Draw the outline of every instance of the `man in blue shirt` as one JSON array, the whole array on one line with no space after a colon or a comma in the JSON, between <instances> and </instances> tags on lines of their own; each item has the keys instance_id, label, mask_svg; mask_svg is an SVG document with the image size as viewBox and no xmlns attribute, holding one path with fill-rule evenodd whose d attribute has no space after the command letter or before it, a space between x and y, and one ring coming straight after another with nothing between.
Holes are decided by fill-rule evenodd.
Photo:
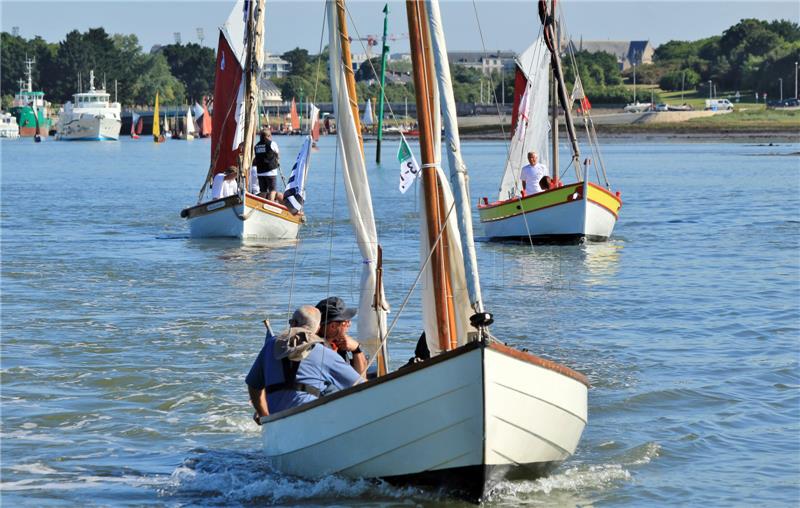
<instances>
[{"instance_id":1,"label":"man in blue shirt","mask_svg":"<svg viewBox=\"0 0 800 508\"><path fill-rule=\"evenodd\" d=\"M316 334L321 318L319 310L309 305L305 305L296 310L289 322L291 328L277 337L268 332L265 343L246 378L251 401L255 409L254 420L260 425L260 417L279 412L315 400L320 396L355 385L361 380L359 374L322 340Z\"/></svg>"}]
</instances>

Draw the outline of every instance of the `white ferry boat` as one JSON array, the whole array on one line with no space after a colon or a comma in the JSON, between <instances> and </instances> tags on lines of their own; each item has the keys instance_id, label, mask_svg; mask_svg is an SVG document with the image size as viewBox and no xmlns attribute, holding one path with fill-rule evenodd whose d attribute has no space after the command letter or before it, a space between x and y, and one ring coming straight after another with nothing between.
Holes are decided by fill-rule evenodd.
<instances>
[{"instance_id":1,"label":"white ferry boat","mask_svg":"<svg viewBox=\"0 0 800 508\"><path fill-rule=\"evenodd\" d=\"M19 137L19 127L17 123L16 117L15 117L9 113L0 113L0 138L6 138L15 139Z\"/></svg>"},{"instance_id":2,"label":"white ferry boat","mask_svg":"<svg viewBox=\"0 0 800 508\"><path fill-rule=\"evenodd\" d=\"M60 112L58 138L62 140L118 140L121 127L121 107L118 102L110 103L110 96L104 89L96 90L94 86L94 73L90 70L90 88L88 92L73 94L74 102L67 102Z\"/></svg>"}]
</instances>

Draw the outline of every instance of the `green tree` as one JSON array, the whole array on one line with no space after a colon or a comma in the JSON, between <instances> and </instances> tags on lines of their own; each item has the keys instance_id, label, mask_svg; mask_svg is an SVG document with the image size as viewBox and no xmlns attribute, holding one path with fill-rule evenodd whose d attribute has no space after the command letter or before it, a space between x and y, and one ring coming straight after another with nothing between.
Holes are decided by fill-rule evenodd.
<instances>
[{"instance_id":1,"label":"green tree","mask_svg":"<svg viewBox=\"0 0 800 508\"><path fill-rule=\"evenodd\" d=\"M292 67L291 72L294 75L302 75L306 73L309 60L309 52L303 48L296 47L296 48L286 52L281 55L283 59L290 63Z\"/></svg>"},{"instance_id":2,"label":"green tree","mask_svg":"<svg viewBox=\"0 0 800 508\"><path fill-rule=\"evenodd\" d=\"M191 43L184 45L174 44L160 47L160 51L165 57L170 67L171 73L182 82L191 101L199 101L203 95L213 95L216 59L214 51L210 48Z\"/></svg>"},{"instance_id":3,"label":"green tree","mask_svg":"<svg viewBox=\"0 0 800 508\"><path fill-rule=\"evenodd\" d=\"M183 104L185 100L185 87L179 80L172 75L166 59L163 54L157 53L148 57L140 75L136 80L132 88L132 98L136 104L152 104L155 98L156 91L158 90L161 104Z\"/></svg>"},{"instance_id":4,"label":"green tree","mask_svg":"<svg viewBox=\"0 0 800 508\"><path fill-rule=\"evenodd\" d=\"M664 90L674 91L683 90L690 90L696 87L700 81L700 75L692 69L685 69L683 70L673 70L664 74L659 81L659 87Z\"/></svg>"}]
</instances>

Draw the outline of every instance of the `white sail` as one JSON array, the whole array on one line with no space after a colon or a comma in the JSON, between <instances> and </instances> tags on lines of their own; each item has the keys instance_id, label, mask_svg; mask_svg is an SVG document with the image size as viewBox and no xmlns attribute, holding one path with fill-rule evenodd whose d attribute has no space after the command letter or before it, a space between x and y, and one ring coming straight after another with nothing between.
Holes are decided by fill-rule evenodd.
<instances>
[{"instance_id":1,"label":"white sail","mask_svg":"<svg viewBox=\"0 0 800 508\"><path fill-rule=\"evenodd\" d=\"M367 126L371 126L374 122L372 112L371 99L367 99L363 115L362 120L363 125Z\"/></svg>"},{"instance_id":2,"label":"white sail","mask_svg":"<svg viewBox=\"0 0 800 508\"><path fill-rule=\"evenodd\" d=\"M244 68L246 54L247 20L248 16L247 9L251 0L237 0L229 16L225 22L220 28L234 54L237 58L241 67Z\"/></svg>"},{"instance_id":3,"label":"white sail","mask_svg":"<svg viewBox=\"0 0 800 508\"><path fill-rule=\"evenodd\" d=\"M194 134L196 130L195 127L194 121L192 115L192 109L190 108L188 109L187 110L186 117L185 122L186 120L186 133L189 134Z\"/></svg>"},{"instance_id":4,"label":"white sail","mask_svg":"<svg viewBox=\"0 0 800 508\"><path fill-rule=\"evenodd\" d=\"M351 222L359 249L363 259L361 273L360 294L357 319L357 332L358 340L369 357L374 356L379 348L382 334L386 332L386 315L388 307L381 291L377 310L373 306L376 283L376 267L378 243L370 190L367 178L366 166L361 148L345 79L342 58L342 51L335 2L328 0L327 5L327 14L329 25L329 58L331 89L338 134L337 138Z\"/></svg>"},{"instance_id":5,"label":"white sail","mask_svg":"<svg viewBox=\"0 0 800 508\"><path fill-rule=\"evenodd\" d=\"M475 312L483 312L483 307L473 235L471 204L467 168L461 155L459 131L446 45L438 0L428 0L427 3L433 54L442 112L444 119L445 146L450 170L450 180L454 194L455 208L453 213L457 214L457 220L461 236L462 258L469 299ZM468 312L464 307L464 303L459 299L458 303L462 313Z\"/></svg>"},{"instance_id":6,"label":"white sail","mask_svg":"<svg viewBox=\"0 0 800 508\"><path fill-rule=\"evenodd\" d=\"M520 185L519 180L521 168L527 164L527 152L536 151L539 156L539 161L549 167L548 135L550 128L548 117L548 94L550 55L542 36L541 36L517 58L517 67L527 79L527 111L520 111L520 118L524 115L527 119L527 127L522 127L525 135L519 136L515 134L512 138L509 153L500 186L498 199L504 200L519 194Z\"/></svg>"}]
</instances>

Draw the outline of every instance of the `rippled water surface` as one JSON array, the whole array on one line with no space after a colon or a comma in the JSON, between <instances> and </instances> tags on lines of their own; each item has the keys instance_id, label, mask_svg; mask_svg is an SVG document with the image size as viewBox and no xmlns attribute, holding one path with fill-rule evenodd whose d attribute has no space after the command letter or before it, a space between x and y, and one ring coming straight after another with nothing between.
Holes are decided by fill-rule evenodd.
<instances>
[{"instance_id":1,"label":"rippled water surface","mask_svg":"<svg viewBox=\"0 0 800 508\"><path fill-rule=\"evenodd\" d=\"M308 218L300 242L275 247L222 240L190 241L179 209L193 203L208 163L208 140L154 144L146 140L97 143L2 141L2 502L10 505L395 505L451 503L442 493L332 477L314 483L272 472L260 457L260 431L252 422L243 378L263 340L263 318L282 324L288 308L336 293L354 302L360 260L350 232L341 181L334 182L335 154L333 139L328 137L314 156L309 188ZM800 502L800 234L800 145L615 140L603 145L613 187L621 189L625 207L611 242L568 247L477 244L485 299L497 322L492 331L503 340L578 369L590 377L589 422L576 454L547 479L500 484L490 502L500 505L693 506L797 506ZM370 175L385 260L385 280L390 303L397 309L414 277L417 260L417 220L414 197L397 192L396 141L386 143L384 169L371 166ZM474 199L494 194L506 148L499 142L466 142L464 148ZM419 300L413 297L390 346L394 368L409 359L419 327ZM286 163L299 148L300 139L278 138Z\"/></svg>"}]
</instances>

